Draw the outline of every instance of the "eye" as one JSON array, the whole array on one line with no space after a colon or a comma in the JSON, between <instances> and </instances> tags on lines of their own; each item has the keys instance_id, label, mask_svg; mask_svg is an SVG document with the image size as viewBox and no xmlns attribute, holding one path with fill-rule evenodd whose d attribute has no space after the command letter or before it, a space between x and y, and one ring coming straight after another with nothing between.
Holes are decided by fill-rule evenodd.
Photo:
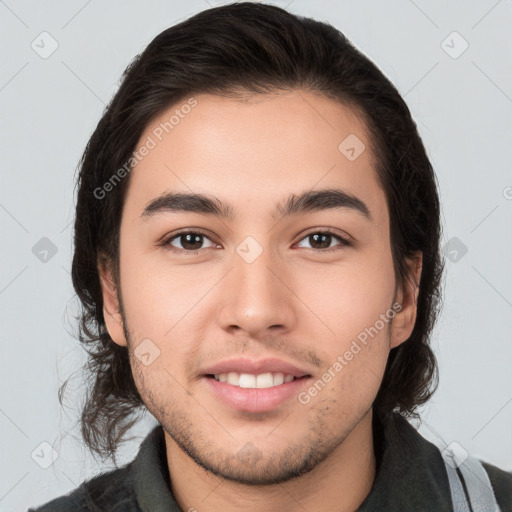
<instances>
[{"instance_id":1,"label":"eye","mask_svg":"<svg viewBox=\"0 0 512 512\"><path fill-rule=\"evenodd\" d=\"M205 239L211 241L211 239L201 232L197 231L182 231L165 240L163 243L164 247L168 248L172 251L177 252L185 252L191 254L196 254L203 248L200 247ZM181 247L174 245L175 242L181 245ZM218 244L212 243L211 247L214 247Z\"/></svg>"},{"instance_id":2,"label":"eye","mask_svg":"<svg viewBox=\"0 0 512 512\"><path fill-rule=\"evenodd\" d=\"M307 240L313 245L312 249L318 249L317 252L331 252L338 249L336 247L352 246L350 241L338 235L331 231L327 230L328 231L318 231L312 232L305 236L302 240ZM331 248L331 241L337 240L340 242L335 248ZM319 245L321 247L314 247Z\"/></svg>"}]
</instances>

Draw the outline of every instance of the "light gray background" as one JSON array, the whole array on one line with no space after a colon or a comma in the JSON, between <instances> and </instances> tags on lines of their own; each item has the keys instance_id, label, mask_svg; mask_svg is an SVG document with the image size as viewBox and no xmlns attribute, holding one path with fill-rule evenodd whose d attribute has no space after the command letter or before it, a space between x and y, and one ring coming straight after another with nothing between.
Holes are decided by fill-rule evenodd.
<instances>
[{"instance_id":1,"label":"light gray background","mask_svg":"<svg viewBox=\"0 0 512 512\"><path fill-rule=\"evenodd\" d=\"M82 446L75 422L83 388L79 372L71 378L66 409L61 409L57 399L58 384L78 370L83 357L78 343L72 336L76 306L70 277L75 167L87 141L100 118L104 106L117 89L121 73L132 58L163 29L221 1L90 1L48 2L0 0L0 140L1 148L0 223L2 238L0 274L1 383L0 416L0 511L22 510L69 491L106 466L95 463ZM421 434L443 447L455 441L470 453L510 471L512 467L512 268L512 124L512 1L506 0L431 2L421 0L365 1L334 1L290 0L273 2L296 13L331 22L378 65L404 96L416 121L440 182L444 228L443 244L450 243L443 313L432 340L440 365L440 390L422 411ZM155 420L148 417L136 431L137 437L125 446L120 461L127 462L133 458L142 439ZM50 239L58 251L42 262L32 251L42 237ZM40 51L51 49L49 36L39 36L46 30L59 46L46 60L30 47L33 41ZM50 448L48 442L59 454L47 470L39 466L52 461ZM460 56L465 41L470 45Z\"/></svg>"}]
</instances>

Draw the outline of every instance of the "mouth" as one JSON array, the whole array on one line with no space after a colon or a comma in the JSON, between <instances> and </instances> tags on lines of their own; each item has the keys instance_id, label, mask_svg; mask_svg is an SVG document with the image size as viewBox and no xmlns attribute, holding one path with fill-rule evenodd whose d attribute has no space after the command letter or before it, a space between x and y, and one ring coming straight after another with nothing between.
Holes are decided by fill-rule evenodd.
<instances>
[{"instance_id":1,"label":"mouth","mask_svg":"<svg viewBox=\"0 0 512 512\"><path fill-rule=\"evenodd\" d=\"M202 380L207 386L207 391L212 394L214 399L218 400L225 406L227 405L230 410L236 410L246 412L258 413L274 411L285 405L290 403L292 399L297 397L301 390L308 386L312 376L308 374L299 377L288 374L267 372L262 374L252 374L232 372L220 374L206 374Z\"/></svg>"}]
</instances>

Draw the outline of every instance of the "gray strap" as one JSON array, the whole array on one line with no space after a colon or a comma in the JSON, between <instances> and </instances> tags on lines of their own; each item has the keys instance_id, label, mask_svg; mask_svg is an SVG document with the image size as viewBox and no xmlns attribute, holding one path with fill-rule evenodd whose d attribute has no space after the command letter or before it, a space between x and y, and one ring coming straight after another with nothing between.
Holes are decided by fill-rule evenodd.
<instances>
[{"instance_id":1,"label":"gray strap","mask_svg":"<svg viewBox=\"0 0 512 512\"><path fill-rule=\"evenodd\" d=\"M475 512L500 512L488 475L480 461L473 457L469 456L460 467L469 494L472 507Z\"/></svg>"},{"instance_id":2,"label":"gray strap","mask_svg":"<svg viewBox=\"0 0 512 512\"><path fill-rule=\"evenodd\" d=\"M471 456L466 453L464 457L452 450L451 445L442 451L442 454L448 476L454 512L500 512L487 472L479 460ZM457 472L456 467L461 471L471 503L471 509L465 494Z\"/></svg>"},{"instance_id":3,"label":"gray strap","mask_svg":"<svg viewBox=\"0 0 512 512\"><path fill-rule=\"evenodd\" d=\"M469 504L468 503L463 488L456 470L445 460L445 465L448 475L450 488L453 507L454 512L470 512Z\"/></svg>"}]
</instances>

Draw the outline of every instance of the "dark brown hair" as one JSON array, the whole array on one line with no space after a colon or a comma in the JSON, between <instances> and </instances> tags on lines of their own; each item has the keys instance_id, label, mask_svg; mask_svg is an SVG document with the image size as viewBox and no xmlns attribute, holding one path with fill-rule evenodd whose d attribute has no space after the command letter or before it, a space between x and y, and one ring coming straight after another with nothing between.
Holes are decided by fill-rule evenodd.
<instances>
[{"instance_id":1,"label":"dark brown hair","mask_svg":"<svg viewBox=\"0 0 512 512\"><path fill-rule=\"evenodd\" d=\"M81 416L82 436L93 453L114 458L119 444L137 420L136 413L145 410L132 375L127 350L113 342L105 328L98 262L100 255L111 267L115 280L119 284L119 230L123 203L130 180L130 173L99 198L98 190L129 161L145 128L153 118L171 106L193 95L209 93L240 100L245 96L291 90L312 91L354 108L362 117L368 129L378 177L386 195L390 218L390 238L397 281L403 283L409 278L405 260L419 250L424 254L414 330L407 341L391 350L382 382L374 404L374 411L386 416L394 410L417 417L416 408L430 398L437 386L437 363L428 341L440 307L440 287L443 264L440 253L440 211L435 175L409 110L397 90L376 66L350 43L344 35L329 24L294 15L278 7L252 2L240 2L206 10L162 32L130 64L123 74L121 86L105 110L79 162L78 190L74 230L73 285L81 304L78 336L88 353L87 371L89 387Z\"/></svg>"}]
</instances>

